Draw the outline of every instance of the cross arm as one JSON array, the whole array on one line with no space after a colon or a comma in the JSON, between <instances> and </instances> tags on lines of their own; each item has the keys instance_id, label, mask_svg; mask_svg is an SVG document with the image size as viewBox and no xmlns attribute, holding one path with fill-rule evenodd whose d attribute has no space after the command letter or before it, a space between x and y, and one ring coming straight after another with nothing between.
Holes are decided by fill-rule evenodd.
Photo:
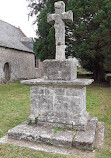
<instances>
[{"instance_id":1,"label":"cross arm","mask_svg":"<svg viewBox=\"0 0 111 158\"><path fill-rule=\"evenodd\" d=\"M47 22L52 25L53 23L54 25L55 19L55 14L47 14Z\"/></svg>"},{"instance_id":2,"label":"cross arm","mask_svg":"<svg viewBox=\"0 0 111 158\"><path fill-rule=\"evenodd\" d=\"M73 13L70 9L70 11L62 13L62 19L66 22L73 22Z\"/></svg>"}]
</instances>

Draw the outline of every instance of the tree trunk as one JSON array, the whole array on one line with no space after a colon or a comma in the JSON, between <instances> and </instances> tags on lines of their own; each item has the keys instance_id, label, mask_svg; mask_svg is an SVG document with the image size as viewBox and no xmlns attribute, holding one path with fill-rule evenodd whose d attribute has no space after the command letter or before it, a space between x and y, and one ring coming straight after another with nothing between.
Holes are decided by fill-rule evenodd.
<instances>
[{"instance_id":1,"label":"tree trunk","mask_svg":"<svg viewBox=\"0 0 111 158\"><path fill-rule=\"evenodd\" d=\"M102 67L102 65L101 67L98 63L95 67L94 65L93 72L93 77L95 81L96 82L100 82L104 81L104 71Z\"/></svg>"}]
</instances>

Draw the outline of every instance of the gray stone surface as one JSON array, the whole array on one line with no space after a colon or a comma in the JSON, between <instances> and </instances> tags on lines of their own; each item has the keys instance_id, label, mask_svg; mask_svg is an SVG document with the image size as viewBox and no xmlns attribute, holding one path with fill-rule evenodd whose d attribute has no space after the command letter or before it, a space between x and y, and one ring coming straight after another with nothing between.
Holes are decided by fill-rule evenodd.
<instances>
[{"instance_id":1,"label":"gray stone surface","mask_svg":"<svg viewBox=\"0 0 111 158\"><path fill-rule=\"evenodd\" d=\"M53 81L49 80L47 82L46 80L30 80L30 81L22 81L23 84L27 84L28 83L31 84L30 93L31 94L31 113L29 119L31 119L33 121L37 117L39 116L39 122L47 122L55 124L59 124L59 126L68 126L68 127L73 127L74 129L78 129L78 130L85 130L89 117L88 113L86 112L86 87L84 86L91 83L92 82L92 80L85 80L86 81L82 80L82 82L79 82L79 80L76 81L75 79L73 82L69 82L68 80L66 83L65 81L57 81L57 80L53 80ZM77 81L78 81L78 86L77 86ZM34 83L36 83L35 85ZM75 81L75 84L74 84ZM82 86L81 83L82 83Z\"/></svg>"},{"instance_id":2,"label":"gray stone surface","mask_svg":"<svg viewBox=\"0 0 111 158\"><path fill-rule=\"evenodd\" d=\"M90 122L89 120L85 133L84 131L77 131L77 133L73 140L73 146L79 149L89 150L93 150L95 145L96 131L98 121L97 118L91 118Z\"/></svg>"},{"instance_id":3,"label":"gray stone surface","mask_svg":"<svg viewBox=\"0 0 111 158\"><path fill-rule=\"evenodd\" d=\"M1 138L0 139L0 143L3 144L11 144L17 146L24 147L32 149L32 151L33 153L33 150L40 151L42 151L57 154L66 155L70 157L71 155L72 157L72 155L77 157L78 158L91 158L95 157L95 153L94 151L92 152L88 151L88 152L77 150L79 149L72 148L68 148L58 147L50 145L48 145L37 143L36 144L32 142L21 140L9 139L7 135Z\"/></svg>"},{"instance_id":4,"label":"gray stone surface","mask_svg":"<svg viewBox=\"0 0 111 158\"><path fill-rule=\"evenodd\" d=\"M34 54L32 46L33 46L33 42L32 38L30 38L26 37L24 33L21 30L21 29L14 26L8 23L1 20L0 21L0 46L7 48L11 48L16 50L20 50L25 52L29 52Z\"/></svg>"},{"instance_id":5,"label":"gray stone surface","mask_svg":"<svg viewBox=\"0 0 111 158\"><path fill-rule=\"evenodd\" d=\"M94 83L94 80L92 79L76 79L72 81L57 80L45 80L42 78L40 79L35 79L27 80L23 80L22 79L21 84L24 84L28 86L40 86L38 85L43 86L48 86L48 85L52 86L50 85L54 86L58 86L62 87L67 86L75 87L84 86L82 87L90 85L93 81Z\"/></svg>"},{"instance_id":6,"label":"gray stone surface","mask_svg":"<svg viewBox=\"0 0 111 158\"><path fill-rule=\"evenodd\" d=\"M91 151L94 150L95 142L95 138L99 137L94 135L98 134L96 131L97 122L97 118L91 118L91 119L88 123L86 130L87 131L79 131L71 130L67 129L59 131L58 129L55 134L55 130L53 126L46 124L31 125L27 125L26 123L19 125L12 129L8 131L8 138L11 139L20 140L24 140L30 142L46 144L51 145L63 147L73 148L77 148ZM104 130L100 130L102 131L101 134L104 135ZM99 128L100 128L100 123L98 124ZM99 141L100 143L100 140Z\"/></svg>"},{"instance_id":7,"label":"gray stone surface","mask_svg":"<svg viewBox=\"0 0 111 158\"><path fill-rule=\"evenodd\" d=\"M104 123L102 122L98 122L97 124L96 133L95 142L95 146L98 148L102 148L102 147L104 143L104 129L105 131Z\"/></svg>"},{"instance_id":8,"label":"gray stone surface","mask_svg":"<svg viewBox=\"0 0 111 158\"><path fill-rule=\"evenodd\" d=\"M5 79L5 74L4 69L5 63L9 63L10 71L10 81L22 79L29 79L34 78L38 75L39 71L36 75L36 73L38 70L39 69L35 69L34 60L34 54L32 53L28 53L18 50L11 49L0 47L0 83L4 81Z\"/></svg>"},{"instance_id":9,"label":"gray stone surface","mask_svg":"<svg viewBox=\"0 0 111 158\"><path fill-rule=\"evenodd\" d=\"M72 131L59 131L56 133L55 134L54 129L53 127L49 125L49 126L39 124L37 126L24 124L20 124L22 125L19 125L12 129L8 131L8 138L10 138L20 140L25 140L33 142L37 142L46 144L58 146L71 147L72 145L72 135L76 132Z\"/></svg>"},{"instance_id":10,"label":"gray stone surface","mask_svg":"<svg viewBox=\"0 0 111 158\"><path fill-rule=\"evenodd\" d=\"M47 17L47 22L51 24L54 24L55 31L56 47L56 59L59 60L65 60L65 47L66 49L65 42L65 22L72 22L73 20L73 15L72 11L65 12L65 3L62 1L58 1L60 2L56 2L54 3L55 9L55 14L48 14Z\"/></svg>"},{"instance_id":11,"label":"gray stone surface","mask_svg":"<svg viewBox=\"0 0 111 158\"><path fill-rule=\"evenodd\" d=\"M44 79L47 80L64 80L68 81L73 80L77 78L77 67L75 61L76 60L70 59L61 61L57 60L46 60L43 62L44 68Z\"/></svg>"},{"instance_id":12,"label":"gray stone surface","mask_svg":"<svg viewBox=\"0 0 111 158\"><path fill-rule=\"evenodd\" d=\"M55 59L60 61L65 60L65 53L66 45L60 45L56 46L56 54ZM64 52L64 53L63 54L63 52Z\"/></svg>"}]
</instances>

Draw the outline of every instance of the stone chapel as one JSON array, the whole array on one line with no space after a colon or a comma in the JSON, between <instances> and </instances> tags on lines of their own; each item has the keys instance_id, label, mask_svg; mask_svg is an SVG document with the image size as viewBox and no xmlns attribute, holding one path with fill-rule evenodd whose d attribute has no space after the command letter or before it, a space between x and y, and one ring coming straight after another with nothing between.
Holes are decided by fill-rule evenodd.
<instances>
[{"instance_id":1,"label":"stone chapel","mask_svg":"<svg viewBox=\"0 0 111 158\"><path fill-rule=\"evenodd\" d=\"M0 83L10 81L24 79L29 79L33 78L38 77L39 73L37 68L35 68L35 55L33 51L33 39L31 38L26 37L24 33L21 30L21 29L14 26L8 23L1 20L0 21Z\"/></svg>"}]
</instances>

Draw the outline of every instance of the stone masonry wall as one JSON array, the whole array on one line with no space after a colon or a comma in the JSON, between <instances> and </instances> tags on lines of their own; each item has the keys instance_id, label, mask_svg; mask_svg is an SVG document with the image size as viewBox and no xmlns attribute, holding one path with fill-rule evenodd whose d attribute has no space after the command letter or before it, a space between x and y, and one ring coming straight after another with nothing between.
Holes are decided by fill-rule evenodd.
<instances>
[{"instance_id":1,"label":"stone masonry wall","mask_svg":"<svg viewBox=\"0 0 111 158\"><path fill-rule=\"evenodd\" d=\"M17 50L11 49L0 47L0 81L1 83L4 79L5 74L4 73L4 67L5 63L7 63L8 62L10 66L11 72L10 77L11 75L10 81L21 79L27 79L36 78L37 74L38 75L37 71L39 70L35 69L34 62L34 54L21 51Z\"/></svg>"},{"instance_id":2,"label":"stone masonry wall","mask_svg":"<svg viewBox=\"0 0 111 158\"><path fill-rule=\"evenodd\" d=\"M32 86L31 89L31 115L34 115L34 117L38 117L39 115L39 121L48 122L58 123L70 125L74 125L74 126L78 125L82 125L86 124L88 115L86 111L86 87L60 87L54 86L48 85L50 86Z\"/></svg>"}]
</instances>

